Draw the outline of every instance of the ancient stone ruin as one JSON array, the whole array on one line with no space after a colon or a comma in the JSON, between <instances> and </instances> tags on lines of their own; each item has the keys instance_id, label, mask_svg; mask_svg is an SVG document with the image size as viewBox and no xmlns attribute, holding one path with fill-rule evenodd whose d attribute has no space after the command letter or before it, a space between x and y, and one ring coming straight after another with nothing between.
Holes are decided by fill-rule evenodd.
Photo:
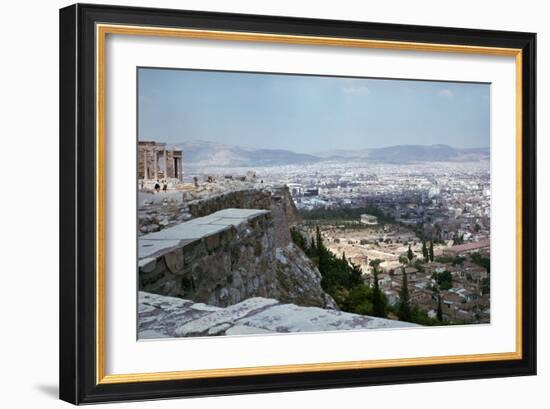
<instances>
[{"instance_id":1,"label":"ancient stone ruin","mask_svg":"<svg viewBox=\"0 0 550 409\"><path fill-rule=\"evenodd\" d=\"M177 179L181 181L183 177L182 156L182 151L177 149L168 148L166 143L162 143L150 141L138 141L138 170L137 168L138 179L143 180Z\"/></svg>"}]
</instances>

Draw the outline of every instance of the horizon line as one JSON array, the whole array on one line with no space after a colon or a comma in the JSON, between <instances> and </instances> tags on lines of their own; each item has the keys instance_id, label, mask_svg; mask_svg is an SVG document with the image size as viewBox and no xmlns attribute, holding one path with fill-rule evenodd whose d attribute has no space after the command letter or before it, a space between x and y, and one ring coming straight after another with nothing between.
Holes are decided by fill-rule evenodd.
<instances>
[{"instance_id":1,"label":"horizon line","mask_svg":"<svg viewBox=\"0 0 550 409\"><path fill-rule=\"evenodd\" d=\"M160 139L145 138L145 139L138 137L137 142L150 142L165 143L168 145L174 145L186 143L209 143L217 145L223 145L231 147L235 147L243 149L256 150L286 151L290 152L314 155L316 153L323 153L333 151L341 150L343 151L375 149L382 149L398 147L415 146L428 147L443 146L458 150L471 149L490 149L490 145L488 146L462 147L458 147L447 144L425 144L417 143L403 144L389 145L377 147L346 148L339 148L316 151L307 153L285 148L267 148L257 147L220 142L216 142L204 139L199 139L185 140L174 142L166 142Z\"/></svg>"}]
</instances>

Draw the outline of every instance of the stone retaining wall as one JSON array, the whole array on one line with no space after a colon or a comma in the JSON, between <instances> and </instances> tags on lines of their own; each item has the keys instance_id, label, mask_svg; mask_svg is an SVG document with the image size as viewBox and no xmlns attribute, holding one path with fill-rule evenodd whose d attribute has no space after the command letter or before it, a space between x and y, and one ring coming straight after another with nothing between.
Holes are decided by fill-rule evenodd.
<instances>
[{"instance_id":1,"label":"stone retaining wall","mask_svg":"<svg viewBox=\"0 0 550 409\"><path fill-rule=\"evenodd\" d=\"M139 288L143 291L186 299L222 307L233 305L251 297L265 297L307 306L315 306L325 308L336 308L334 301L321 289L319 272L302 251L285 238L278 237L276 223L271 212L252 209L225 209L161 231L142 236L139 240Z\"/></svg>"},{"instance_id":2,"label":"stone retaining wall","mask_svg":"<svg viewBox=\"0 0 550 409\"><path fill-rule=\"evenodd\" d=\"M203 217L223 209L231 208L246 209L259 209L270 210L271 204L271 194L267 191L259 189L244 189L218 194L192 201L188 203L188 212L194 217Z\"/></svg>"}]
</instances>

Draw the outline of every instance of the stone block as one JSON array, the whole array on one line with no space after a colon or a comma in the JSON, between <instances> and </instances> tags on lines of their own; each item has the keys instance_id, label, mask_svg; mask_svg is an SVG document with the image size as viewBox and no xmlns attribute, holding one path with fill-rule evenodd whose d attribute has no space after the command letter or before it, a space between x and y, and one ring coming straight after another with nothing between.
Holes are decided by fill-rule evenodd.
<instances>
[{"instance_id":1,"label":"stone block","mask_svg":"<svg viewBox=\"0 0 550 409\"><path fill-rule=\"evenodd\" d=\"M164 255L164 259L167 267L170 272L174 273L178 273L183 269L184 265L184 258L182 249L177 249Z\"/></svg>"},{"instance_id":2,"label":"stone block","mask_svg":"<svg viewBox=\"0 0 550 409\"><path fill-rule=\"evenodd\" d=\"M206 246L207 250L210 252L214 251L220 244L220 235L218 234L215 234L208 236L204 239Z\"/></svg>"}]
</instances>

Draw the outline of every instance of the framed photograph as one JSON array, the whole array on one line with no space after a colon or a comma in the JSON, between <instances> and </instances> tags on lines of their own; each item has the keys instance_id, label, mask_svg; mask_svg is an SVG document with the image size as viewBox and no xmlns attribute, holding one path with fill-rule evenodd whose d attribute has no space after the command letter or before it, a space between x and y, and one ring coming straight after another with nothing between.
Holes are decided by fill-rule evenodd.
<instances>
[{"instance_id":1,"label":"framed photograph","mask_svg":"<svg viewBox=\"0 0 550 409\"><path fill-rule=\"evenodd\" d=\"M536 374L536 324L535 34L528 33L92 5L74 5L60 10L60 184L61 198L60 309L60 398L74 404L113 401L328 388Z\"/></svg>"}]
</instances>

